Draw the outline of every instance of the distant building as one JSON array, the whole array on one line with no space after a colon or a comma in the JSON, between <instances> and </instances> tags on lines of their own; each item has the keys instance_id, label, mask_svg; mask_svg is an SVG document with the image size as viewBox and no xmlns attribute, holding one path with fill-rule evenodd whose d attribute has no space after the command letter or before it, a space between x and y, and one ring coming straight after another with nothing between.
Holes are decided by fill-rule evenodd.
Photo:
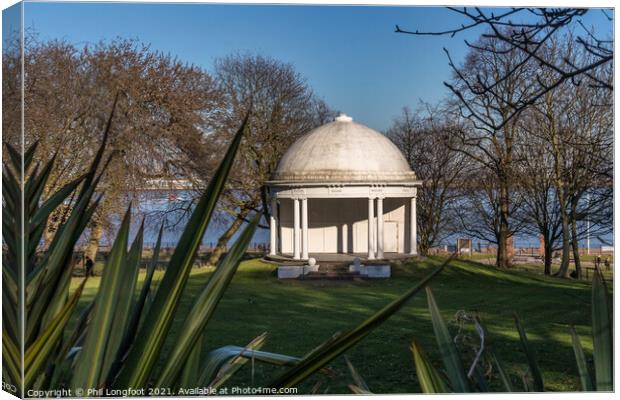
<instances>
[{"instance_id":1,"label":"distant building","mask_svg":"<svg viewBox=\"0 0 620 400\"><path fill-rule=\"evenodd\" d=\"M282 158L269 184L272 205L270 254L289 256L295 259L308 259L308 253L359 253L370 259L389 258L389 254L408 253L417 255L416 236L416 198L417 188L421 183L398 148L384 135L341 114L335 120L308 133L295 142Z\"/></svg>"}]
</instances>

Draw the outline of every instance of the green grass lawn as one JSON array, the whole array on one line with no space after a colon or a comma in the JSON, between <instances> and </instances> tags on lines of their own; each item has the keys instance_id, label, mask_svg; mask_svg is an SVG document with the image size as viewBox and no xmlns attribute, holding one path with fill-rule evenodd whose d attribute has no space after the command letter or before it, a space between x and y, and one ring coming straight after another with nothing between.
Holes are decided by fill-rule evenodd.
<instances>
[{"instance_id":1,"label":"green grass lawn","mask_svg":"<svg viewBox=\"0 0 620 400\"><path fill-rule=\"evenodd\" d=\"M489 342L506 365L516 388L522 388L521 376L526 370L526 359L520 348L512 312L518 313L536 352L547 390L556 391L579 390L580 386L569 334L569 325L575 325L587 355L591 358L592 346L590 335L590 284L582 281L563 280L521 271L504 271L467 261L454 261L430 285L446 320L452 320L457 311L478 312L489 333ZM351 328L413 286L434 267L428 260L394 266L392 279L356 282L324 281L280 281L276 279L273 265L255 259L243 262L207 328L205 351L229 344L243 345L265 331L270 335L263 350L298 356L302 356L336 332ZM405 307L346 354L375 393L403 393L420 392L409 347L412 339L416 338L439 368L439 358L427 307L425 293L421 293L409 302ZM320 393L350 393L346 385L352 382L344 361L341 357L331 365L339 373L335 378L314 377L300 388L301 393L308 392L318 383ZM182 320L207 279L210 271L194 268L166 348L170 348ZM249 362L231 383L241 385L266 384L281 370L275 367L256 365L254 371ZM100 278L90 280L83 296L83 305L94 296ZM456 324L449 324L453 335L459 330ZM491 377L494 387L500 388L498 378ZM163 271L157 271L156 280L161 279ZM474 332L469 325L464 332Z\"/></svg>"},{"instance_id":2,"label":"green grass lawn","mask_svg":"<svg viewBox=\"0 0 620 400\"><path fill-rule=\"evenodd\" d=\"M540 275L544 275L544 265L542 262L530 263L525 263L519 262L513 264L511 267L512 270L517 270L531 272ZM582 275L581 279L591 281L594 265L595 255L581 255L582 267ZM496 260L495 254L478 253L474 253L470 255L463 255L459 256L459 259L475 261L488 265L494 265ZM613 255L602 255L600 269L605 279L611 281L613 280ZM552 274L556 272L559 269L560 265L559 261L555 260L552 264ZM604 265L604 261L608 256L611 264L609 268ZM569 272L574 271L574 263L572 259L569 268Z\"/></svg>"}]
</instances>

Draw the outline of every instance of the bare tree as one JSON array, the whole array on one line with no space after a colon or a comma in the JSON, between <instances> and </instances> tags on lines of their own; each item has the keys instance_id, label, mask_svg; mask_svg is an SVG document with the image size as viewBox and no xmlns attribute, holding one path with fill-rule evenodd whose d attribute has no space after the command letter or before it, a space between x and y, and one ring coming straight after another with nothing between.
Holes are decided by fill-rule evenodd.
<instances>
[{"instance_id":1,"label":"bare tree","mask_svg":"<svg viewBox=\"0 0 620 400\"><path fill-rule=\"evenodd\" d=\"M525 224L522 214L522 193L516 189L516 182L512 180L510 186L510 202L504 203L504 193L497 181L497 174L485 167L475 163L463 172L463 176L459 180L459 186L462 193L455 213L458 219L459 226L458 230L467 233L473 237L497 246L496 265L502 267L507 267L511 266L510 247L515 236L524 230ZM503 259L506 264L498 264Z\"/></svg>"},{"instance_id":2,"label":"bare tree","mask_svg":"<svg viewBox=\"0 0 620 400\"><path fill-rule=\"evenodd\" d=\"M527 133L527 140L536 144L546 151L550 157L549 164L541 161L538 167L539 175L544 177L551 176L553 183L553 196L556 200L561 227L562 257L558 276L567 277L571 252L575 263L575 276L580 277L581 271L579 249L579 240L587 233L580 222L587 218L594 223L594 232L603 233L610 228L609 220L605 221L610 212L612 199L610 195L612 158L610 152L613 142L610 99L611 92L587 85L574 85L565 83L558 86L554 91L546 93L536 105L531 107L522 117L522 126ZM570 35L563 39L553 40L548 42L544 55L547 59L559 64L563 61L569 65L584 57L590 57L586 52L572 50ZM605 68L599 68L591 72L600 80L609 80L611 75ZM538 196L545 190L546 185L540 184ZM529 155L526 149L523 153L525 160ZM523 182L525 188L536 189ZM533 180L537 178L530 175L528 179Z\"/></svg>"},{"instance_id":3,"label":"bare tree","mask_svg":"<svg viewBox=\"0 0 620 400\"><path fill-rule=\"evenodd\" d=\"M489 221L495 220L494 212L499 212L493 230L498 246L496 263L497 267L508 267L511 262L508 252L509 239L518 231L519 226L511 226L511 221L518 221L511 217L511 213L518 209L518 194L514 189L514 168L515 142L520 132L517 119L511 118L512 110L510 103L527 96L530 89L527 83L527 76L530 72L517 54L495 39L482 38L479 46L494 47L494 53L474 49L470 51L460 71L455 74L452 85L459 90L459 95L454 102L454 108L463 120L462 129L454 131L454 140L448 144L454 150L464 154L485 171L484 193L488 202L496 202L489 211L492 215L480 215ZM498 84L497 90L503 94L500 98L489 92L481 93L469 83L476 76L484 85L495 81L511 70L516 70ZM475 197L479 197L469 189L469 193ZM472 181L479 182L479 178Z\"/></svg>"},{"instance_id":4,"label":"bare tree","mask_svg":"<svg viewBox=\"0 0 620 400\"><path fill-rule=\"evenodd\" d=\"M551 275L551 271L553 253L561 242L562 236L562 217L555 177L555 158L549 142L540 136L539 131L541 127L538 120L530 117L530 115L521 116L522 126L526 130L535 134L523 135L517 145L517 150L519 161L516 175L518 189L522 195L522 213L525 232L542 238L544 247L544 275Z\"/></svg>"},{"instance_id":5,"label":"bare tree","mask_svg":"<svg viewBox=\"0 0 620 400\"><path fill-rule=\"evenodd\" d=\"M83 173L101 141L102 128L114 100L118 96L115 113L106 152L116 154L106 171L100 188L107 193L91 228L87 251L93 259L104 228L113 225L112 220L117 212L133 199L138 191L148 186L150 180L162 178L171 181L193 174L195 160L200 159L205 151L204 129L221 103L221 97L211 76L199 68L185 64L167 55L150 50L148 46L132 40L118 40L79 48L65 41L41 42L31 33L25 45L25 132L26 145L38 140L37 159L46 160L57 154L57 160L46 193L50 193L70 180ZM20 101L19 88L9 80L3 80L3 102L9 113L20 112L15 103ZM11 76L20 73L14 69L21 65L13 58L22 56L19 51L3 56L3 71ZM21 134L20 130L5 125L8 121L21 119L8 115L3 120L4 133L12 135Z\"/></svg>"},{"instance_id":6,"label":"bare tree","mask_svg":"<svg viewBox=\"0 0 620 400\"><path fill-rule=\"evenodd\" d=\"M475 43L465 42L470 50L485 53L510 53L518 55L520 61L492 79L482 79L474 75L467 78L468 86L477 95L492 95L509 107L510 111L504 119L492 128L500 129L523 110L565 82L575 84L585 83L591 86L611 91L614 85L610 80L602 79L593 71L598 68L613 64L613 40L607 35L600 35L592 29L584 25L581 19L586 13L601 12L609 22L609 32L612 28L612 12L604 9L566 8L510 8L498 13L478 8L460 8L448 7L449 10L462 16L466 22L457 27L441 31L403 30L396 24L396 32L415 35L445 35L454 36L461 32L481 27L487 32L482 35L487 40ZM574 37L571 47L578 47L591 56L574 62L555 62L544 57L545 46L553 39L566 33L566 29L576 28L580 27L580 33ZM508 96L501 90L501 86L529 62L539 66L539 72L531 84L531 89L526 96L515 98ZM464 95L462 89L449 83L443 83L459 98ZM444 49L448 57L449 63L457 75L461 75L461 71L453 62L448 51ZM495 44L502 43L499 49Z\"/></svg>"},{"instance_id":7,"label":"bare tree","mask_svg":"<svg viewBox=\"0 0 620 400\"><path fill-rule=\"evenodd\" d=\"M418 191L417 199L419 251L423 255L427 255L428 251L456 229L454 222L454 210L458 203L460 191L456 186L459 178L463 176L463 171L467 160L462 153L452 150L448 142L454 140L453 132L461 128L447 118L441 117L442 111L427 104L413 112L407 107L403 108L400 116L395 118L391 126L387 131L387 135L401 150L419 179L423 179L423 185Z\"/></svg>"},{"instance_id":8,"label":"bare tree","mask_svg":"<svg viewBox=\"0 0 620 400\"><path fill-rule=\"evenodd\" d=\"M497 13L477 8L453 8L449 9L465 18L467 22L458 27L442 31L429 32L405 30L396 25L396 32L417 35L447 35L454 36L460 32L481 27L486 31L476 43L465 42L470 49L470 54L477 54L482 57L511 59L510 65L491 74L486 71L472 74L470 62L458 68L446 50L449 62L457 78L456 83L444 83L460 101L465 116L477 127L492 132L512 130L523 112L532 106L548 103L559 90L571 92L570 87L587 87L595 91L611 93L613 88L612 74L601 74L600 70L613 69L613 41L609 34L600 35L592 29L585 26L580 18L589 12L602 12L610 23L609 28L611 32L611 13L605 10L594 10L570 8L557 9L541 8L513 8ZM568 272L569 246L571 240L579 276L578 236L577 225L580 216L593 214L579 212L581 200L580 192L570 188L576 181L567 178L565 164L580 165L582 169L587 167L583 157L573 161L573 155L582 152L572 145L565 146L566 128L561 132L555 128L554 139L549 142L554 153L554 195L558 200L562 225L563 256L559 274L563 276ZM477 107L471 104L471 98L486 98L493 107ZM512 81L528 89L515 92L505 88ZM502 190L505 173L498 168L499 185ZM563 39L567 45L558 48L553 43ZM601 167L607 171L599 180L604 180L611 170L606 167ZM553 57L549 57L549 48L558 50ZM493 113L501 113L501 118L488 118ZM580 53L582 57L572 57L571 53ZM600 189L595 192L600 195L604 190ZM592 188L592 180L586 186ZM573 34L578 27L579 33Z\"/></svg>"},{"instance_id":9,"label":"bare tree","mask_svg":"<svg viewBox=\"0 0 620 400\"><path fill-rule=\"evenodd\" d=\"M570 151L567 157L567 169L566 174L569 191L569 208L571 235L571 244L577 279L581 276L581 268L579 248L579 241L587 234L604 234L612 231L611 215L613 204L613 176L609 176L613 170L613 114L611 97L612 93L585 86L579 86L573 92L570 110L565 115L567 122L567 137L563 139L569 142ZM590 227L586 227L583 222L587 217ZM602 95L608 99L601 98Z\"/></svg>"},{"instance_id":10,"label":"bare tree","mask_svg":"<svg viewBox=\"0 0 620 400\"><path fill-rule=\"evenodd\" d=\"M301 75L294 70L293 66L268 57L247 54L229 56L217 61L215 73L221 91L225 97L225 108L220 118L215 121L214 132L209 138L210 147L226 146L240 119L251 106L251 113L241 148L237 157L235 167L229 178L221 208L233 221L219 238L208 262L211 265L215 265L225 250L228 242L244 223L248 214L253 211L262 212L268 220L270 213L265 182L271 177L281 157L292 142L313 128L325 122L332 113L323 101L317 99Z\"/></svg>"}]
</instances>

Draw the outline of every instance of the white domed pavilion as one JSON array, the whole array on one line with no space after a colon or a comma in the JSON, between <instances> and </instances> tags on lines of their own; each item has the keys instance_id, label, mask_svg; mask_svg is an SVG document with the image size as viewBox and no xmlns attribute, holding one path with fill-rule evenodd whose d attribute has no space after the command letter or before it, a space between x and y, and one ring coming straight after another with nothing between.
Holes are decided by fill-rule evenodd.
<instances>
[{"instance_id":1,"label":"white domed pavilion","mask_svg":"<svg viewBox=\"0 0 620 400\"><path fill-rule=\"evenodd\" d=\"M340 253L364 255L369 259L382 259L399 254L416 254L416 187L421 185L402 153L386 136L341 114L332 122L316 128L296 141L283 156L269 184L272 212L270 224L271 234L270 256L289 256L295 259L308 259L310 253Z\"/></svg>"}]
</instances>

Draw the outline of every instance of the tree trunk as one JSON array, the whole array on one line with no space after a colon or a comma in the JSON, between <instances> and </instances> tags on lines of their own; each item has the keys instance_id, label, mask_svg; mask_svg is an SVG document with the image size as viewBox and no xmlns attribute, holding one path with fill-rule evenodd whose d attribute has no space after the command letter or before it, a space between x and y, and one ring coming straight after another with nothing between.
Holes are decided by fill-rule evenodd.
<instances>
[{"instance_id":1,"label":"tree trunk","mask_svg":"<svg viewBox=\"0 0 620 400\"><path fill-rule=\"evenodd\" d=\"M544 275L551 275L551 271L553 251L551 241L549 240L548 239L546 235L544 235Z\"/></svg>"},{"instance_id":2,"label":"tree trunk","mask_svg":"<svg viewBox=\"0 0 620 400\"><path fill-rule=\"evenodd\" d=\"M418 253L422 256L427 256L430 247L428 241L429 243L428 237L424 232L420 232L419 238L418 249L417 247Z\"/></svg>"},{"instance_id":3,"label":"tree trunk","mask_svg":"<svg viewBox=\"0 0 620 400\"><path fill-rule=\"evenodd\" d=\"M545 266L544 271L545 275L551 275L551 264L553 260L553 244L547 229L541 229L541 242L543 254L543 262Z\"/></svg>"},{"instance_id":4,"label":"tree trunk","mask_svg":"<svg viewBox=\"0 0 620 400\"><path fill-rule=\"evenodd\" d=\"M508 222L509 216L509 198L507 185L500 181L500 219L499 224L498 247L496 266L500 268L506 268L510 267L511 261L508 252L508 241L510 234Z\"/></svg>"},{"instance_id":5,"label":"tree trunk","mask_svg":"<svg viewBox=\"0 0 620 400\"><path fill-rule=\"evenodd\" d=\"M552 133L551 141L554 157L554 183L560 208L560 212L562 229L562 254L560 267L555 276L564 278L567 276L568 272L570 253L569 223L567 210L566 193L563 177L563 157L561 149L561 144L555 131L553 128Z\"/></svg>"},{"instance_id":6,"label":"tree trunk","mask_svg":"<svg viewBox=\"0 0 620 400\"><path fill-rule=\"evenodd\" d=\"M499 268L506 268L509 266L507 246L508 238L508 231L500 228L498 239L498 248L496 258L496 266Z\"/></svg>"},{"instance_id":7,"label":"tree trunk","mask_svg":"<svg viewBox=\"0 0 620 400\"><path fill-rule=\"evenodd\" d=\"M571 208L571 232L573 256L575 265L576 278L580 279L582 275L581 270L580 260L578 239L577 228L577 221L576 217L577 209L577 205L576 201L572 201Z\"/></svg>"},{"instance_id":8,"label":"tree trunk","mask_svg":"<svg viewBox=\"0 0 620 400\"><path fill-rule=\"evenodd\" d=\"M565 278L568 273L569 262L570 256L570 236L568 216L565 209L565 206L561 205L560 207L561 211L562 229L562 254L560 267L558 271L555 275L559 277Z\"/></svg>"},{"instance_id":9,"label":"tree trunk","mask_svg":"<svg viewBox=\"0 0 620 400\"><path fill-rule=\"evenodd\" d=\"M216 266L222 256L226 250L226 246L232 237L239 229L242 225L246 216L247 216L248 212L247 210L243 210L238 214L237 214L233 222L229 228L220 236L217 242L216 246L213 250L207 262L207 265L212 266Z\"/></svg>"},{"instance_id":10,"label":"tree trunk","mask_svg":"<svg viewBox=\"0 0 620 400\"><path fill-rule=\"evenodd\" d=\"M545 275L551 275L551 264L553 260L553 244L551 240L550 236L546 228L542 227L540 230L540 246L538 252L539 255L542 249L542 253L543 263L545 267L544 270Z\"/></svg>"},{"instance_id":11,"label":"tree trunk","mask_svg":"<svg viewBox=\"0 0 620 400\"><path fill-rule=\"evenodd\" d=\"M88 257L95 263L99 245L99 243L103 235L103 228L102 224L95 222L91 228L90 235L86 248L84 253L85 257Z\"/></svg>"}]
</instances>

